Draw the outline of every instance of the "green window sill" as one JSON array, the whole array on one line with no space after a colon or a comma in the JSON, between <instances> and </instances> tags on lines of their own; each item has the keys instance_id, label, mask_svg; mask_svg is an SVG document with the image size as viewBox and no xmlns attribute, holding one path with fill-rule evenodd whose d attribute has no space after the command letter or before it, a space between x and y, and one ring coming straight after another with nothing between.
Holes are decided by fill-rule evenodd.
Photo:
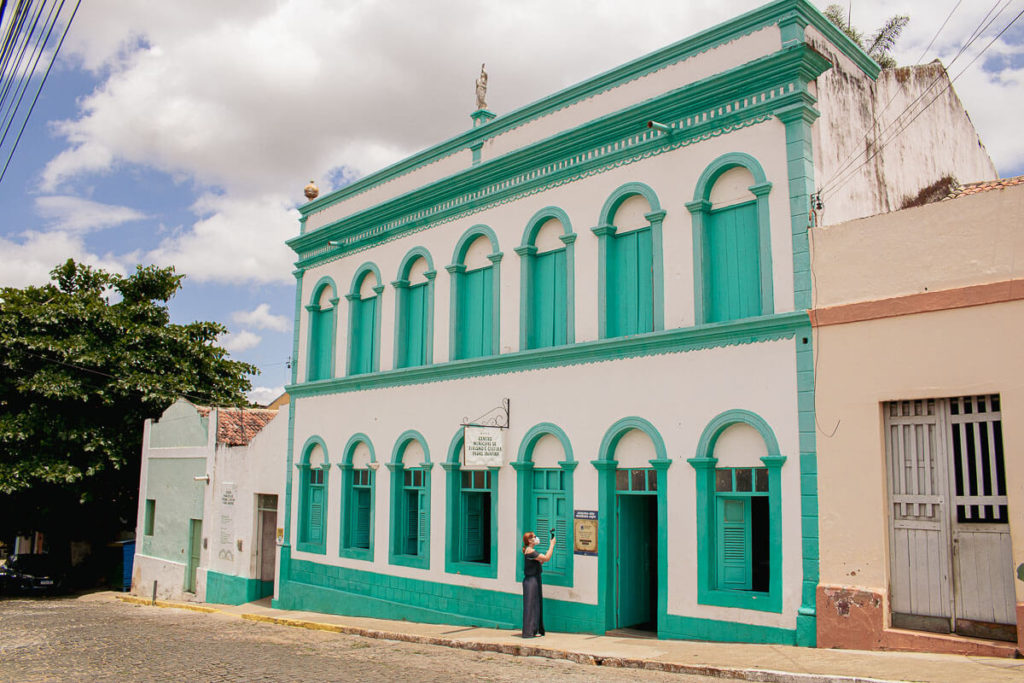
<instances>
[{"instance_id":1,"label":"green window sill","mask_svg":"<svg viewBox=\"0 0 1024 683\"><path fill-rule=\"evenodd\" d=\"M698 604L753 610L765 612L782 613L781 596L769 593L749 591L739 591L712 589L703 589L699 591Z\"/></svg>"},{"instance_id":2,"label":"green window sill","mask_svg":"<svg viewBox=\"0 0 1024 683\"><path fill-rule=\"evenodd\" d=\"M389 563L393 565L401 566L424 569L429 569L429 556L408 555L400 554L392 554L389 558Z\"/></svg>"},{"instance_id":3,"label":"green window sill","mask_svg":"<svg viewBox=\"0 0 1024 683\"><path fill-rule=\"evenodd\" d=\"M445 569L446 573L486 578L496 578L497 574L497 568L496 563L484 564L485 563L462 562L447 562Z\"/></svg>"}]
</instances>

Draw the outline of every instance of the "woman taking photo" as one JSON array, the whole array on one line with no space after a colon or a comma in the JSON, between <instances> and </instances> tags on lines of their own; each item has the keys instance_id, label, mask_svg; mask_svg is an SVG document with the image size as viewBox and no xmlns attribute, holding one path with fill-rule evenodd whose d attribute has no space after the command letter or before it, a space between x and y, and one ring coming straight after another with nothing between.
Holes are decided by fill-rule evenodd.
<instances>
[{"instance_id":1,"label":"woman taking photo","mask_svg":"<svg viewBox=\"0 0 1024 683\"><path fill-rule=\"evenodd\" d=\"M527 638L536 637L545 635L543 620L541 565L549 561L553 554L556 544L555 534L552 532L550 544L546 554L541 555L534 547L539 543L539 539L534 532L528 532L523 535L524 570L523 587L523 614L522 637Z\"/></svg>"}]
</instances>

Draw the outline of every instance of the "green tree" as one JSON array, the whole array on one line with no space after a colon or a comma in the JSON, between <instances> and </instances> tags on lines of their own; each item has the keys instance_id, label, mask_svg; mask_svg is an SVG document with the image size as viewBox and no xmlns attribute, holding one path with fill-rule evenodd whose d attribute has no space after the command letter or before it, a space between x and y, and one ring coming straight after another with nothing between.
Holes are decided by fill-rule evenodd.
<instances>
[{"instance_id":1,"label":"green tree","mask_svg":"<svg viewBox=\"0 0 1024 683\"><path fill-rule=\"evenodd\" d=\"M171 325L166 303L180 289L182 277L171 268L141 267L128 277L114 274L69 261L51 271L52 282L43 287L0 288L0 538L10 538L14 533L37 529L49 535L51 550L67 539L109 540L114 532L135 525L143 421L158 416L178 397L214 405L243 405L255 367L229 359L215 341L226 329L213 321Z\"/></svg>"},{"instance_id":2,"label":"green tree","mask_svg":"<svg viewBox=\"0 0 1024 683\"><path fill-rule=\"evenodd\" d=\"M895 15L886 20L881 27L868 37L853 27L850 18L839 4L831 4L823 11L826 17L856 43L883 68L893 68L897 66L897 62L891 54L896 41L909 21L909 17L904 15Z\"/></svg>"}]
</instances>

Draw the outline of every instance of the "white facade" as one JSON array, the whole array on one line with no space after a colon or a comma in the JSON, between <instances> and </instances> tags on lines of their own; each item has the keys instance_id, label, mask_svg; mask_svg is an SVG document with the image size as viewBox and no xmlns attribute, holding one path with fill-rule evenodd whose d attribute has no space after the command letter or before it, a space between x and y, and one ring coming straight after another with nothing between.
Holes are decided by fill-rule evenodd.
<instances>
[{"instance_id":1,"label":"white facade","mask_svg":"<svg viewBox=\"0 0 1024 683\"><path fill-rule=\"evenodd\" d=\"M637 625L667 637L814 644L818 522L807 229L823 127L837 125L816 108L817 80L839 61L855 92L869 91L878 67L804 0L782 0L474 128L467 133L302 207L302 233L289 242L298 255L295 345L288 455L287 515L276 606L456 624L518 625L521 534L556 522L570 545L580 516L596 515L598 553L568 555L562 574L548 565L544 608L549 629L599 632ZM493 415L508 400L504 465L470 476L461 461L461 425ZM908 187L927 172L891 170ZM843 211L875 212L878 200L873 197ZM535 331L556 329L545 343ZM566 507L546 517L546 504Z\"/></svg>"}]
</instances>

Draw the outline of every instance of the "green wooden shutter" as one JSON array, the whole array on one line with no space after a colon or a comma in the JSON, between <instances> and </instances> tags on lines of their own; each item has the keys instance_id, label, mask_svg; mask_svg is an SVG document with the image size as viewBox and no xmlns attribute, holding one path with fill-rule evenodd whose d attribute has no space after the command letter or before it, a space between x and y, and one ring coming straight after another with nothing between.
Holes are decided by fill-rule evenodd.
<instances>
[{"instance_id":1,"label":"green wooden shutter","mask_svg":"<svg viewBox=\"0 0 1024 683\"><path fill-rule=\"evenodd\" d=\"M416 554L421 557L425 556L426 552L426 545L428 533L428 514L426 496L426 492L422 490L417 492L417 508L418 512L417 527L418 532Z\"/></svg>"},{"instance_id":2,"label":"green wooden shutter","mask_svg":"<svg viewBox=\"0 0 1024 683\"><path fill-rule=\"evenodd\" d=\"M635 303L636 317L636 325L633 333L643 333L653 331L654 314L653 309L653 266L652 237L651 230L648 228L634 232L636 243L636 299Z\"/></svg>"},{"instance_id":3,"label":"green wooden shutter","mask_svg":"<svg viewBox=\"0 0 1024 683\"><path fill-rule=\"evenodd\" d=\"M404 337L402 344L403 352L400 367L413 367L425 364L426 314L426 295L427 289L426 282L410 287L404 292L405 306L405 314Z\"/></svg>"},{"instance_id":4,"label":"green wooden shutter","mask_svg":"<svg viewBox=\"0 0 1024 683\"><path fill-rule=\"evenodd\" d=\"M373 355L377 302L377 296L366 299L353 301L353 325L350 342L351 364L351 374L361 374L373 371Z\"/></svg>"},{"instance_id":5,"label":"green wooden shutter","mask_svg":"<svg viewBox=\"0 0 1024 683\"><path fill-rule=\"evenodd\" d=\"M751 202L708 213L706 217L705 299L708 310L707 317L709 322L715 322L761 315L760 267L760 250L756 203Z\"/></svg>"},{"instance_id":6,"label":"green wooden shutter","mask_svg":"<svg viewBox=\"0 0 1024 683\"><path fill-rule=\"evenodd\" d=\"M312 311L310 322L310 332L312 343L309 361L310 365L308 375L309 380L328 379L331 375L332 345L332 334L334 322L334 308L326 310Z\"/></svg>"},{"instance_id":7,"label":"green wooden shutter","mask_svg":"<svg viewBox=\"0 0 1024 683\"><path fill-rule=\"evenodd\" d=\"M567 558L567 553L571 552L572 544L568 536L571 525L568 521L567 503L564 495L555 494L553 498L554 509L553 513L554 519L554 527L558 541L557 549L549 564L547 571L560 574L564 574L566 570Z\"/></svg>"},{"instance_id":8,"label":"green wooden shutter","mask_svg":"<svg viewBox=\"0 0 1024 683\"><path fill-rule=\"evenodd\" d=\"M358 548L369 548L370 526L370 490L365 488L354 489L353 515L352 546Z\"/></svg>"},{"instance_id":9,"label":"green wooden shutter","mask_svg":"<svg viewBox=\"0 0 1024 683\"><path fill-rule=\"evenodd\" d=\"M718 587L723 589L750 590L752 586L751 553L750 498L718 498L717 546L717 567Z\"/></svg>"},{"instance_id":10,"label":"green wooden shutter","mask_svg":"<svg viewBox=\"0 0 1024 683\"><path fill-rule=\"evenodd\" d=\"M535 256L533 272L530 333L528 341L529 348L539 348L564 344L567 338L566 299L565 248Z\"/></svg>"},{"instance_id":11,"label":"green wooden shutter","mask_svg":"<svg viewBox=\"0 0 1024 683\"><path fill-rule=\"evenodd\" d=\"M318 544L323 543L323 502L324 494L323 487L310 485L309 492L308 522L307 527L308 531L307 535L309 543Z\"/></svg>"},{"instance_id":12,"label":"green wooden shutter","mask_svg":"<svg viewBox=\"0 0 1024 683\"><path fill-rule=\"evenodd\" d=\"M463 519L465 523L465 528L462 560L470 562L481 562L484 558L483 540L484 532L483 527L484 517L483 512L484 496L478 493L464 493L463 497L464 501L464 512Z\"/></svg>"},{"instance_id":13,"label":"green wooden shutter","mask_svg":"<svg viewBox=\"0 0 1024 683\"><path fill-rule=\"evenodd\" d=\"M492 313L493 267L486 267L464 273L460 285L461 290L458 317L457 333L459 338L457 344L457 358L472 358L491 354L493 328Z\"/></svg>"}]
</instances>

